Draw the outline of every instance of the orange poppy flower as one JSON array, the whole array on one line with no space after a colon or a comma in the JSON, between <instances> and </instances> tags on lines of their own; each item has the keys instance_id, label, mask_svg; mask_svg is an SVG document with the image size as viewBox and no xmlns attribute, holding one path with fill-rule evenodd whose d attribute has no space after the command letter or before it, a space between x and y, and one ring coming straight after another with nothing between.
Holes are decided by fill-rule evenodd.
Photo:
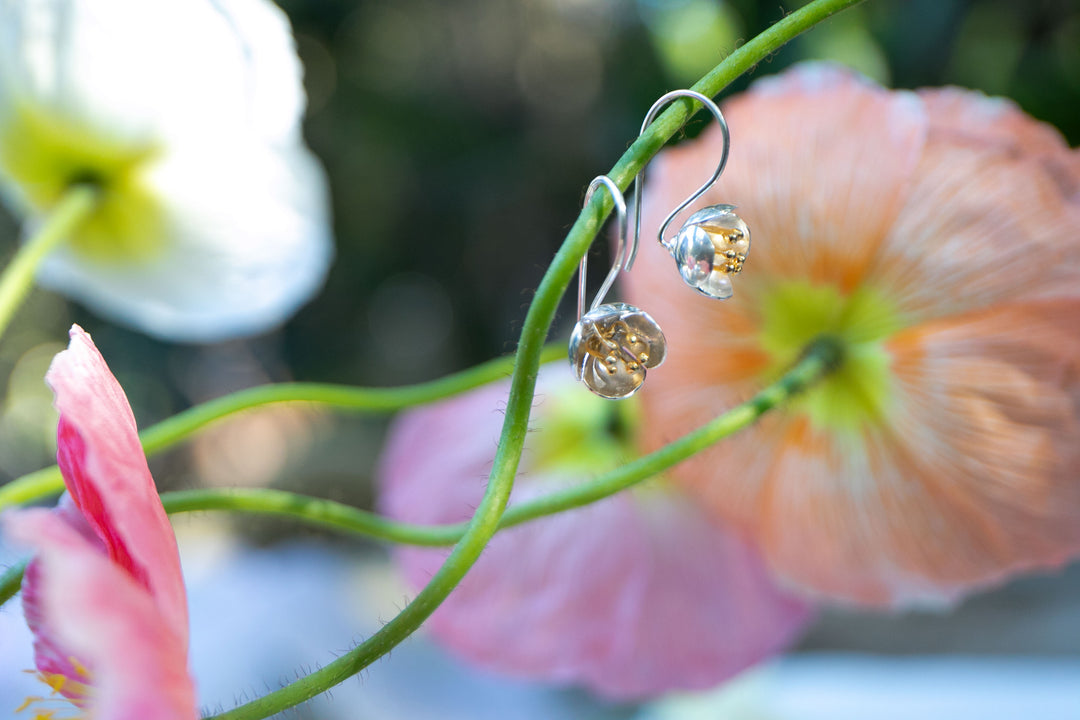
<instances>
[{"instance_id":1,"label":"orange poppy flower","mask_svg":"<svg viewBox=\"0 0 1080 720\"><path fill-rule=\"evenodd\" d=\"M642 254L626 280L628 298L656 318L668 338L668 361L642 392L650 450L743 400L793 362L812 337L828 332L843 341L846 356L839 370L787 408L770 415L749 431L704 452L675 469L685 487L715 512L756 538L773 572L816 595L875 605L940 602L1024 570L1058 567L1080 552L1080 157L1055 130L1028 117L1010 102L955 88L893 93L836 66L810 64L762 81L724 107L733 142L730 163L720 181L696 204L733 203L751 228L754 243L731 300L713 301L685 288L665 251L651 239L663 216L710 174L721 153L718 131L666 152L651 165L645 189Z\"/></svg>"}]
</instances>

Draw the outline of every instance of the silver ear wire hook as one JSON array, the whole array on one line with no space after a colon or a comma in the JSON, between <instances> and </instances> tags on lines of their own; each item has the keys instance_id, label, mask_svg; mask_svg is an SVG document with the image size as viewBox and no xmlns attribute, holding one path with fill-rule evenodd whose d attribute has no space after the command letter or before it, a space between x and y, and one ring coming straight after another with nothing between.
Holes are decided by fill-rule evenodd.
<instances>
[{"instance_id":1,"label":"silver ear wire hook","mask_svg":"<svg viewBox=\"0 0 1080 720\"><path fill-rule=\"evenodd\" d=\"M718 180L726 166L730 148L730 134L725 118L717 105L708 97L698 92L687 89L668 92L656 101L645 116L639 135L644 132L663 108L675 100L685 97L694 99L701 103L713 114L720 126L723 139L723 146L719 163L712 176L696 191L673 210L661 224L658 234L658 241L666 248L670 248L670 242L665 242L663 236L668 226L680 212L701 196ZM645 174L644 166L636 176L634 192L634 210L635 220L634 235L626 269L630 270L637 253L639 244L641 217L641 203Z\"/></svg>"},{"instance_id":2,"label":"silver ear wire hook","mask_svg":"<svg viewBox=\"0 0 1080 720\"><path fill-rule=\"evenodd\" d=\"M584 199L583 206L587 206L597 188L603 186L607 188L613 199L618 219L619 236L614 263L590 306L590 310L595 310L603 301L618 276L627 248L627 237L628 223L626 206L623 194L616 184L606 174L595 178L590 184ZM587 260L587 252L582 258L579 267L578 304L578 321L584 314L584 305L586 290Z\"/></svg>"},{"instance_id":3,"label":"silver ear wire hook","mask_svg":"<svg viewBox=\"0 0 1080 720\"><path fill-rule=\"evenodd\" d=\"M583 256L579 266L578 303L578 320L571 335L569 346L569 359L577 379L583 381L590 390L601 397L616 399L628 397L636 392L644 381L647 369L659 366L666 357L666 340L656 321L641 309L625 303L601 304L622 268L627 249L627 215L624 197L616 184L608 176L598 176L590 184L583 204L587 206L594 192L601 186L606 187L612 196L618 216L619 237L613 265L593 300L588 313L584 312L586 288L587 253Z\"/></svg>"},{"instance_id":4,"label":"silver ear wire hook","mask_svg":"<svg viewBox=\"0 0 1080 720\"><path fill-rule=\"evenodd\" d=\"M726 299L733 294L730 276L740 272L749 252L750 236L748 227L734 212L735 205L721 204L707 207L692 214L684 225L673 238L665 240L664 233L678 214L700 197L718 180L726 166L730 148L730 134L725 118L717 105L709 97L689 89L669 92L656 101L646 115L641 128L642 134L663 107L676 99L686 97L699 101L713 114L720 126L723 140L720 160L712 176L668 215L660 226L657 237L659 243L673 255L684 281L701 294L718 299ZM636 257L640 243L642 200L645 171L644 166L635 178L634 201L634 232L625 266L625 270L630 270Z\"/></svg>"}]
</instances>

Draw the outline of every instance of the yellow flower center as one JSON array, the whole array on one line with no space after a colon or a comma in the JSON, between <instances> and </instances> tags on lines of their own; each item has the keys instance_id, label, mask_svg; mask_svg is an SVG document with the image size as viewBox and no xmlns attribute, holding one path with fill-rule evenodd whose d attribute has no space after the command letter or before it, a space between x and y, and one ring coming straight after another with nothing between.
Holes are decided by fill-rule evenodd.
<instances>
[{"instance_id":1,"label":"yellow flower center","mask_svg":"<svg viewBox=\"0 0 1080 720\"><path fill-rule=\"evenodd\" d=\"M100 205L70 240L70 246L89 260L109 262L139 262L154 256L163 247L165 222L159 202L143 180L143 169L157 151L152 145L123 142L57 114L17 101L0 116L0 171L17 185L31 205L40 212L47 212L72 184L87 183L97 186L103 192Z\"/></svg>"},{"instance_id":2,"label":"yellow flower center","mask_svg":"<svg viewBox=\"0 0 1080 720\"><path fill-rule=\"evenodd\" d=\"M87 699L92 691L90 684L90 671L74 658L68 658L79 680L57 673L47 673L39 671L27 671L49 686L50 692L48 696L28 696L21 705L15 709L16 714L30 710L34 713L29 720L84 720L90 716L86 713Z\"/></svg>"},{"instance_id":3,"label":"yellow flower center","mask_svg":"<svg viewBox=\"0 0 1080 720\"><path fill-rule=\"evenodd\" d=\"M639 407L635 399L623 399L616 402L598 397L587 391L583 385L579 384L540 394L544 397L538 406L537 413L542 419L538 424L543 430L532 436L530 457L533 471L556 470L570 472L585 472L589 477L615 467L635 454L634 437Z\"/></svg>"},{"instance_id":4,"label":"yellow flower center","mask_svg":"<svg viewBox=\"0 0 1080 720\"><path fill-rule=\"evenodd\" d=\"M776 286L767 293L762 304L763 319L760 343L773 359L768 371L770 380L792 365L809 342L818 335L827 334L837 338L843 346L842 364L828 377L792 403L793 411L804 413L816 427L829 430L856 431L868 424L878 423L887 414L893 395L889 355L883 343L903 326L902 319L888 300L866 287L844 295L835 286L813 285L805 281L790 281Z\"/></svg>"}]
</instances>

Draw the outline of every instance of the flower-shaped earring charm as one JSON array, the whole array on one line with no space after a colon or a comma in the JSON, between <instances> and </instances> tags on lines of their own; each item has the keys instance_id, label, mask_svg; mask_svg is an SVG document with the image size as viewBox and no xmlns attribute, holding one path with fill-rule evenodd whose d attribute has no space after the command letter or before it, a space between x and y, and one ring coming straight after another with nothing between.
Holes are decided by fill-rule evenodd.
<instances>
[{"instance_id":1,"label":"flower-shaped earring charm","mask_svg":"<svg viewBox=\"0 0 1080 720\"><path fill-rule=\"evenodd\" d=\"M662 330L651 316L637 307L623 303L613 303L600 306L583 315L573 330L570 341L570 358L577 379L583 381L590 390L603 397L614 399L629 397L643 384L647 369L659 366L666 357L666 343Z\"/></svg>"},{"instance_id":2,"label":"flower-shaped earring charm","mask_svg":"<svg viewBox=\"0 0 1080 720\"><path fill-rule=\"evenodd\" d=\"M569 358L577 379L583 381L590 390L601 397L617 399L632 396L643 384L647 369L660 366L666 355L666 341L662 331L654 319L641 309L624 303L600 304L620 271L626 251L627 219L624 199L616 184L606 176L598 176L590 185L585 200L586 206L598 186L604 185L613 197L618 215L620 232L615 261L588 312L584 313L584 304L587 260L584 256L579 267L578 320L571 335L569 346Z\"/></svg>"},{"instance_id":3,"label":"flower-shaped earring charm","mask_svg":"<svg viewBox=\"0 0 1080 720\"><path fill-rule=\"evenodd\" d=\"M661 225L658 235L659 243L671 253L685 283L705 296L717 299L727 299L733 295L731 276L741 271L750 249L750 233L746 224L734 211L735 205L723 204L709 206L692 214L673 238L665 239L664 234L671 221L684 209L698 198L718 180L726 164L730 146L730 136L726 122L718 107L707 97L691 90L677 90L666 94L656 101L646 116L642 128L643 133L663 106L680 97L693 98L704 104L716 118L721 128L724 142L721 159L712 177L693 194L672 211ZM630 269L636 254L639 240L644 172L643 168L637 178L635 186L635 233L626 270Z\"/></svg>"},{"instance_id":4,"label":"flower-shaped earring charm","mask_svg":"<svg viewBox=\"0 0 1080 720\"><path fill-rule=\"evenodd\" d=\"M685 282L702 294L717 299L727 299L733 295L731 276L740 272L750 250L750 234L746 223L733 212L735 206L723 204L707 207L691 215L672 241L669 249Z\"/></svg>"}]
</instances>

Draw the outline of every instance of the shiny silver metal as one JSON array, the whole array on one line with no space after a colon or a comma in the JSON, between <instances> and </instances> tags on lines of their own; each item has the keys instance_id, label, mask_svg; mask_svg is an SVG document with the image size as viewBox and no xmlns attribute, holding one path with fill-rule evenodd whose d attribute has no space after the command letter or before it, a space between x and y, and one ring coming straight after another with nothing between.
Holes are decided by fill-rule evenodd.
<instances>
[{"instance_id":1,"label":"shiny silver metal","mask_svg":"<svg viewBox=\"0 0 1080 720\"><path fill-rule=\"evenodd\" d=\"M623 265L627 247L627 216L624 198L617 185L607 176L599 176L590 183L584 204L588 204L597 188L605 186L613 198L617 214L619 232L613 265L593 300L588 313L584 312L586 288L587 255L583 257L579 267L578 302L578 321L573 330L569 345L569 358L577 379L583 381L590 390L601 397L619 399L631 396L640 388L645 379L646 369L659 366L666 357L666 341L662 331L654 319L639 308L623 303L602 304Z\"/></svg>"},{"instance_id":2,"label":"shiny silver metal","mask_svg":"<svg viewBox=\"0 0 1080 720\"><path fill-rule=\"evenodd\" d=\"M590 310L596 309L600 304L612 286L619 272L626 252L627 234L627 211L623 194L616 184L607 175L602 175L593 179L589 186L582 206L587 206L596 190L601 186L606 187L614 202L617 215L619 232L614 263L590 306ZM584 315L584 300L586 292L587 258L587 252L582 258L579 267L578 306L578 320Z\"/></svg>"},{"instance_id":3,"label":"shiny silver metal","mask_svg":"<svg viewBox=\"0 0 1080 720\"><path fill-rule=\"evenodd\" d=\"M676 264L685 283L705 296L717 299L727 299L733 295L732 276L740 272L747 258L750 247L750 233L746 224L734 211L734 205L710 205L692 214L675 236L668 249L675 259Z\"/></svg>"},{"instance_id":4,"label":"shiny silver metal","mask_svg":"<svg viewBox=\"0 0 1080 720\"><path fill-rule=\"evenodd\" d=\"M725 119L718 106L707 96L692 90L677 90L665 94L653 104L646 116L641 129L642 134L663 107L679 98L691 98L701 103L713 114L722 129L723 145L720 160L712 176L668 215L660 226L657 237L661 245L671 253L685 282L701 294L718 299L727 299L733 292L730 277L741 270L749 252L750 234L745 222L734 213L735 206L726 204L707 207L694 213L674 237L665 240L664 235L668 227L678 214L702 195L719 179L727 163L730 147L730 133ZM643 167L636 178L634 193L634 234L624 266L627 270L631 269L639 248L643 190L645 171Z\"/></svg>"},{"instance_id":5,"label":"shiny silver metal","mask_svg":"<svg viewBox=\"0 0 1080 720\"><path fill-rule=\"evenodd\" d=\"M660 327L650 315L637 307L623 303L602 304L586 313L574 327L569 344L569 356L576 378L582 381L595 394L610 399L620 399L632 396L644 383L647 370L661 365L666 357L666 341Z\"/></svg>"}]
</instances>

